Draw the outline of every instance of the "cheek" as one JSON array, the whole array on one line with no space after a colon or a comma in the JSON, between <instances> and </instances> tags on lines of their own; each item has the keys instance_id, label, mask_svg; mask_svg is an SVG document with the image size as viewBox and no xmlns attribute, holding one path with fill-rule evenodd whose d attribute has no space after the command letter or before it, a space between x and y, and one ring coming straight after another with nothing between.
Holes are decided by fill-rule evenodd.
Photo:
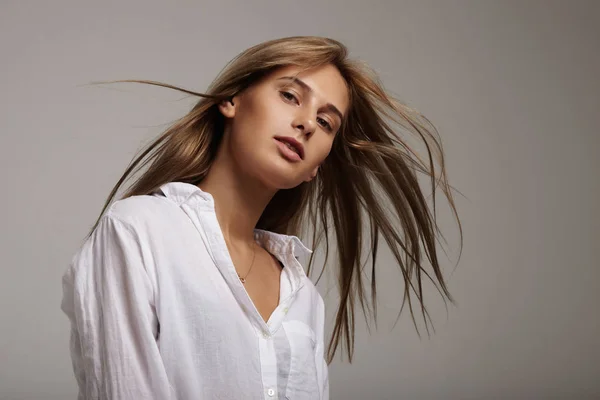
<instances>
[{"instance_id":1,"label":"cheek","mask_svg":"<svg viewBox=\"0 0 600 400\"><path fill-rule=\"evenodd\" d=\"M310 158L311 169L319 165L326 159L330 152L332 147L332 141L328 140L325 140L318 145L314 147L313 154Z\"/></svg>"},{"instance_id":2,"label":"cheek","mask_svg":"<svg viewBox=\"0 0 600 400\"><path fill-rule=\"evenodd\" d=\"M261 104L255 104L251 107L245 109L240 117L236 122L236 130L241 133L244 137L252 140L261 139L268 139L274 136L284 134L289 134L288 128L289 120L289 110L277 103L272 101L266 101Z\"/></svg>"}]
</instances>

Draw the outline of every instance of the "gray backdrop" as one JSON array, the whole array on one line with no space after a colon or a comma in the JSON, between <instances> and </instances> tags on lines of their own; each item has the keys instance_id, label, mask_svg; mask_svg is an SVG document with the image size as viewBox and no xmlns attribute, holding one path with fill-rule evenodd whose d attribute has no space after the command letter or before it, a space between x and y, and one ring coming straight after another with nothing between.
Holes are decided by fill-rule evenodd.
<instances>
[{"instance_id":1,"label":"gray backdrop","mask_svg":"<svg viewBox=\"0 0 600 400\"><path fill-rule=\"evenodd\" d=\"M378 71L389 90L428 116L440 130L444 141L451 183L466 196L456 198L465 231L465 250L456 270L457 229L446 206L440 220L451 250L444 263L457 304L446 314L442 301L430 290L429 302L438 331L430 338L419 339L406 314L392 331L400 297L399 273L393 268L389 251L381 250L380 328L369 337L362 319L358 320L356 359L351 365L339 358L330 366L332 399L583 399L600 397L600 311L600 269L594 250L600 236L600 224L597 210L600 188L598 147L600 1L308 1L160 2L2 1L0 6L0 155L3 193L1 202L0 357L0 399L74 399L77 393L68 352L68 321L59 309L61 294L60 277L112 187L136 151L189 108L193 101L169 90L138 85L82 86L92 81L131 78L159 80L202 91L230 58L249 46L276 37L303 34L327 35L346 42L353 55L369 62ZM332 315L336 296L330 279L318 282Z\"/></svg>"}]
</instances>

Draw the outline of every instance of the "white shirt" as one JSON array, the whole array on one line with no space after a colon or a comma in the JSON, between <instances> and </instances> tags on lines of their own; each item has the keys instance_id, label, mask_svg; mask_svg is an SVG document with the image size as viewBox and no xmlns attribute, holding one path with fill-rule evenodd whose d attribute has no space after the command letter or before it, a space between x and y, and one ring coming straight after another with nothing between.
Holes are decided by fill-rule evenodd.
<instances>
[{"instance_id":1,"label":"white shirt","mask_svg":"<svg viewBox=\"0 0 600 400\"><path fill-rule=\"evenodd\" d=\"M98 227L75 255L63 278L63 297L61 307L71 321L70 350L79 390L79 399L158 399L162 400L251 399L328 399L329 392L327 364L324 359L324 302L296 257L312 253L297 237L255 229L255 240L282 263L279 304L266 323L258 312L237 275L216 217L213 196L191 184L172 181L151 195L136 196L114 202L100 221Z\"/></svg>"}]
</instances>

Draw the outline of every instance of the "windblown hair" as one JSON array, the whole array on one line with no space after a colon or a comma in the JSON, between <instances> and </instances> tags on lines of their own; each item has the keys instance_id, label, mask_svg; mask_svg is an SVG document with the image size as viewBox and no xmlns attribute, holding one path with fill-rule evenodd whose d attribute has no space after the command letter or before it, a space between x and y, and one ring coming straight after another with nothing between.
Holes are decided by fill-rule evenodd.
<instances>
[{"instance_id":1,"label":"windblown hair","mask_svg":"<svg viewBox=\"0 0 600 400\"><path fill-rule=\"evenodd\" d=\"M447 198L460 229L460 246L462 251L462 230L446 174L441 143L436 129L424 116L386 93L374 71L360 61L349 59L346 47L338 41L320 37L288 37L261 43L241 53L228 63L205 93L199 93L167 84L145 80L120 80L111 82L134 82L155 85L177 90L200 98L191 111L176 121L159 137L145 148L131 163L112 190L91 233L125 181L146 168L127 189L122 198L152 193L165 183L179 181L197 185L205 178L217 153L223 135L225 119L218 109L219 103L236 95L276 69L285 66L296 66L304 70L331 64L338 68L348 87L350 105L330 152L318 171L317 178L293 188L278 190L259 219L256 228L284 234L301 236L305 229L311 228L313 250L326 238L325 259L320 278L329 258L330 233L334 233L337 246L336 274L340 301L327 353L328 362L332 361L340 344L345 347L351 363L354 350L355 308L359 303L367 320L377 320L376 256L381 233L398 263L404 280L404 294L399 316L407 302L414 325L418 332L412 297L414 292L428 332L431 321L424 302L423 282L425 278L431 281L444 300L453 302L442 273L436 250L436 236L441 233L436 222L435 191L439 185ZM371 263L370 279L361 264L366 217L369 223ZM433 202L433 214L430 210L417 178L418 171L430 178ZM427 159L423 161L401 136L400 132L413 136L426 147ZM310 276L314 253L308 263L307 271ZM423 250L431 268L425 267ZM370 295L366 291L370 280Z\"/></svg>"}]
</instances>

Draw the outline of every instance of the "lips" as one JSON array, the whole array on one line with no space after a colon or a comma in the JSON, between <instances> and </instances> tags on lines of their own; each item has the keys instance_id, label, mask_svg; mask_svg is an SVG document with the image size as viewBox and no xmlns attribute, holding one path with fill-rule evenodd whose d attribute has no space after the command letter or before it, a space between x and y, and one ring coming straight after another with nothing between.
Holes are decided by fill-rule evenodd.
<instances>
[{"instance_id":1,"label":"lips","mask_svg":"<svg viewBox=\"0 0 600 400\"><path fill-rule=\"evenodd\" d=\"M299 155L301 159L304 159L304 148L302 144L295 139L291 137L282 137L276 136L275 139L287 145L290 149L294 151Z\"/></svg>"}]
</instances>

